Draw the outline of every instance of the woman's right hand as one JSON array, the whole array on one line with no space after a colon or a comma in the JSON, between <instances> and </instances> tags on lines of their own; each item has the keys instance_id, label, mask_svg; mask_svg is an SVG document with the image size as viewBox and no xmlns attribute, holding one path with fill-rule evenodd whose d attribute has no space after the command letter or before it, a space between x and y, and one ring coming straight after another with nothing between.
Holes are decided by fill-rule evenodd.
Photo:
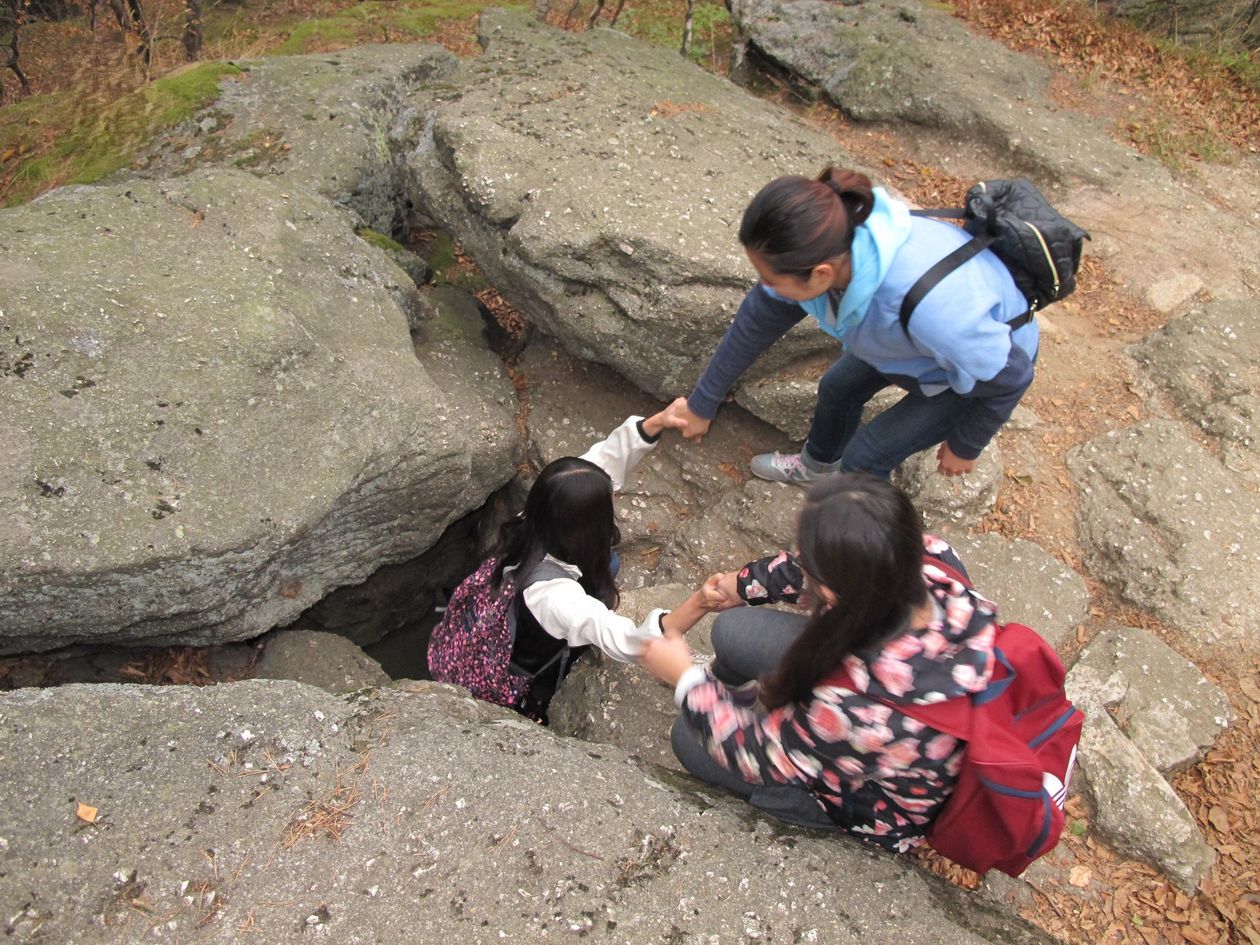
<instances>
[{"instance_id":1,"label":"woman's right hand","mask_svg":"<svg viewBox=\"0 0 1260 945\"><path fill-rule=\"evenodd\" d=\"M711 419L701 418L691 410L685 400L681 398L681 405L676 401L669 409L674 412L681 422L679 428L684 438L694 440L698 444L709 429L711 424Z\"/></svg>"},{"instance_id":2,"label":"woman's right hand","mask_svg":"<svg viewBox=\"0 0 1260 945\"><path fill-rule=\"evenodd\" d=\"M737 584L737 571L723 573L715 573L708 578L701 587L701 591L706 609L712 611L723 611L746 603L739 596Z\"/></svg>"}]
</instances>

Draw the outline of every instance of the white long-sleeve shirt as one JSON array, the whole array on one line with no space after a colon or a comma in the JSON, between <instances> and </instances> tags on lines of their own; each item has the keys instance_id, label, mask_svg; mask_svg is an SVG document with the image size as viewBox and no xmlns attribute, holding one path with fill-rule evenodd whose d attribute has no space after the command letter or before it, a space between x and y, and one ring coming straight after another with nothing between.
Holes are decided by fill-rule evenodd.
<instances>
[{"instance_id":1,"label":"white long-sleeve shirt","mask_svg":"<svg viewBox=\"0 0 1260 945\"><path fill-rule=\"evenodd\" d=\"M594 645L614 659L624 662L633 662L648 639L662 636L660 621L666 610L655 609L639 624L611 610L599 600L588 595L578 582L582 575L578 567L548 555L545 559L573 576L540 581L526 588L523 595L526 606L547 633L573 646ZM653 449L656 441L647 441L639 431L640 416L631 416L605 439L594 445L581 457L599 466L612 478L614 492L621 490L626 479L643 457Z\"/></svg>"}]
</instances>

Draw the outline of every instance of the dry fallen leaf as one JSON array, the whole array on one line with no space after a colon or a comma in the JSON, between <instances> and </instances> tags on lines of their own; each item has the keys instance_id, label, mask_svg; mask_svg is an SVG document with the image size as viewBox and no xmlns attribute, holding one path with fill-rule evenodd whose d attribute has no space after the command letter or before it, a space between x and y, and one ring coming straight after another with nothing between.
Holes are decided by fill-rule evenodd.
<instances>
[{"instance_id":1,"label":"dry fallen leaf","mask_svg":"<svg viewBox=\"0 0 1260 945\"><path fill-rule=\"evenodd\" d=\"M1223 834L1229 835L1230 826L1228 814L1224 807L1220 806L1212 806L1208 813L1208 820L1215 829Z\"/></svg>"},{"instance_id":2,"label":"dry fallen leaf","mask_svg":"<svg viewBox=\"0 0 1260 945\"><path fill-rule=\"evenodd\" d=\"M1084 888L1089 886L1092 879L1092 871L1089 867L1081 865L1077 865L1070 868L1068 881L1073 887Z\"/></svg>"},{"instance_id":3,"label":"dry fallen leaf","mask_svg":"<svg viewBox=\"0 0 1260 945\"><path fill-rule=\"evenodd\" d=\"M77 801L76 816L81 820L88 823L95 823L98 818L99 812L97 808Z\"/></svg>"}]
</instances>

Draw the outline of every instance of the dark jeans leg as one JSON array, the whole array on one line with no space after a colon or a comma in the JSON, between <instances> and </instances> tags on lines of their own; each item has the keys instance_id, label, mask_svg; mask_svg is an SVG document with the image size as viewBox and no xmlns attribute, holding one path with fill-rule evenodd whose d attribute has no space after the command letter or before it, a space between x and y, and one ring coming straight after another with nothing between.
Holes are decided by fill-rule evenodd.
<instances>
[{"instance_id":1,"label":"dark jeans leg","mask_svg":"<svg viewBox=\"0 0 1260 945\"><path fill-rule=\"evenodd\" d=\"M753 806L785 822L799 826L831 831L839 829L829 818L813 795L805 788L793 785L750 783L720 765L705 751L697 733L681 714L676 720L671 735L671 743L675 754L686 770L697 778L726 790L746 800Z\"/></svg>"},{"instance_id":2,"label":"dark jeans leg","mask_svg":"<svg viewBox=\"0 0 1260 945\"><path fill-rule=\"evenodd\" d=\"M860 428L844 448L841 464L842 471L863 471L885 478L903 461L913 454L942 442L971 408L972 403L950 389L931 397L925 397L916 393L908 393L897 403Z\"/></svg>"},{"instance_id":3,"label":"dark jeans leg","mask_svg":"<svg viewBox=\"0 0 1260 945\"><path fill-rule=\"evenodd\" d=\"M817 403L804 450L809 459L822 465L839 461L859 426L865 405L877 392L890 385L889 381L872 367L855 356L846 353L827 370L819 382Z\"/></svg>"},{"instance_id":4,"label":"dark jeans leg","mask_svg":"<svg viewBox=\"0 0 1260 945\"><path fill-rule=\"evenodd\" d=\"M710 667L716 678L727 685L738 686L758 678L777 667L784 653L804 628L807 618L802 614L752 606L736 608L719 614L713 626L712 640L715 657Z\"/></svg>"}]
</instances>

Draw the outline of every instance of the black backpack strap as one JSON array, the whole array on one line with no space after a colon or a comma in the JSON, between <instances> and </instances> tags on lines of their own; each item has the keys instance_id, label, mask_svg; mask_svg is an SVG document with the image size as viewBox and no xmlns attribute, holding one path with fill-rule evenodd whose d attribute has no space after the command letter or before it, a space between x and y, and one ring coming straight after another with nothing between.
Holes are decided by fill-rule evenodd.
<instances>
[{"instance_id":1,"label":"black backpack strap","mask_svg":"<svg viewBox=\"0 0 1260 945\"><path fill-rule=\"evenodd\" d=\"M933 218L960 219L965 219L966 215L965 210L958 208L920 208L910 210L910 215L915 216Z\"/></svg>"},{"instance_id":2,"label":"black backpack strap","mask_svg":"<svg viewBox=\"0 0 1260 945\"><path fill-rule=\"evenodd\" d=\"M901 326L908 338L908 326L914 310L924 297L949 274L989 246L993 237L983 236L970 239L929 268L912 286L903 299L899 315Z\"/></svg>"},{"instance_id":3,"label":"black backpack strap","mask_svg":"<svg viewBox=\"0 0 1260 945\"><path fill-rule=\"evenodd\" d=\"M516 616L515 606L524 606L523 591L535 583L562 578L572 578L571 574L561 566L552 561L540 560L518 583L518 596L511 615ZM526 670L513 660L509 660L508 670L514 675L527 677L531 680L540 676L559 662L560 667L556 683L564 678L571 653L571 647L566 643L562 643L560 649L542 665L534 670ZM511 633L513 648L515 650L515 619Z\"/></svg>"}]
</instances>

